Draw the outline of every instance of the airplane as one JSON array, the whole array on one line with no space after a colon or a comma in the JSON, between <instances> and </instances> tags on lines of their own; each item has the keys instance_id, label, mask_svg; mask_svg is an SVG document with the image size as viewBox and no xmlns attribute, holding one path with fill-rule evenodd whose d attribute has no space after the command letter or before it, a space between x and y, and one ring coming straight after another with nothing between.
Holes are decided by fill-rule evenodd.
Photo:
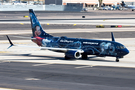
<instances>
[{"instance_id":1,"label":"airplane","mask_svg":"<svg viewBox=\"0 0 135 90\"><path fill-rule=\"evenodd\" d=\"M132 9L133 12L135 10L135 6L133 5L126 5L124 1L122 1L121 5L123 5L121 6L129 9Z\"/></svg>"},{"instance_id":2,"label":"airplane","mask_svg":"<svg viewBox=\"0 0 135 90\"><path fill-rule=\"evenodd\" d=\"M69 38L65 36L57 37L55 37L45 32L42 27L33 10L34 9L29 9L29 14L31 23L32 33L33 34L31 38L32 41L38 45L41 50L49 50L57 52L65 53L65 59L77 59L81 58L84 59L88 59L88 55L95 55L101 57L109 56L112 57L116 57L116 62L119 62L119 58L122 58L129 53L129 51L123 44L116 42L114 36L112 32L111 31L111 35L112 41L102 40L87 39L77 38ZM9 40L10 46L8 48L12 47L17 45L14 45L8 36L7 35L8 42ZM29 47L31 47L30 45ZM35 48L37 48L36 46Z\"/></svg>"}]
</instances>

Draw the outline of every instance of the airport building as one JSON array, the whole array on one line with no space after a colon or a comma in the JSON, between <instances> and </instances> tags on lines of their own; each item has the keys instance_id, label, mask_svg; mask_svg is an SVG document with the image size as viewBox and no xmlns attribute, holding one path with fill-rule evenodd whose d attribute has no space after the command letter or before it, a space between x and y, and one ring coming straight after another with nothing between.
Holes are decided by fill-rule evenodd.
<instances>
[{"instance_id":1,"label":"airport building","mask_svg":"<svg viewBox=\"0 0 135 90\"><path fill-rule=\"evenodd\" d=\"M83 6L86 7L94 7L99 5L99 1L97 0L63 0L63 5L66 5L68 3L83 3ZM103 0L103 5L106 6L111 6L120 4L122 0ZM135 0L124 0L125 3L130 5L135 5L135 4L134 4Z\"/></svg>"},{"instance_id":2,"label":"airport building","mask_svg":"<svg viewBox=\"0 0 135 90\"><path fill-rule=\"evenodd\" d=\"M15 11L28 10L29 8L33 8L35 10L39 10L54 11L78 11L95 9L97 8L94 8L99 6L99 1L97 0L0 0L0 6L1 10L0 11L11 11L9 10ZM103 0L102 4L104 5L102 6L113 6L113 7L117 5L120 5L122 0ZM135 5L135 0L124 0L124 2L128 5Z\"/></svg>"},{"instance_id":3,"label":"airport building","mask_svg":"<svg viewBox=\"0 0 135 90\"><path fill-rule=\"evenodd\" d=\"M83 4L83 7L94 7L99 5L99 1L97 0L0 0L0 3L14 3L25 2L26 3L27 1L27 4L39 4L44 5L42 4L49 5L51 4L52 5L63 5L72 4L70 3L75 4L80 4L78 3ZM108 6L116 5L121 3L121 1L124 1L126 4L131 5L135 5L135 0L103 0L103 5Z\"/></svg>"}]
</instances>

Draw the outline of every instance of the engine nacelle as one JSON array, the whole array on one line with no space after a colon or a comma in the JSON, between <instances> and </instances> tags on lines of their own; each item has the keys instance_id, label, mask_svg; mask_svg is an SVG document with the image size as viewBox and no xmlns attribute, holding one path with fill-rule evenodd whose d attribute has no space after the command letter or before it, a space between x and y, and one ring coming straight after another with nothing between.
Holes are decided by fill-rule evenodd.
<instances>
[{"instance_id":1,"label":"engine nacelle","mask_svg":"<svg viewBox=\"0 0 135 90\"><path fill-rule=\"evenodd\" d=\"M81 58L81 53L78 51L67 51L65 54L66 57L78 59L79 58Z\"/></svg>"}]
</instances>

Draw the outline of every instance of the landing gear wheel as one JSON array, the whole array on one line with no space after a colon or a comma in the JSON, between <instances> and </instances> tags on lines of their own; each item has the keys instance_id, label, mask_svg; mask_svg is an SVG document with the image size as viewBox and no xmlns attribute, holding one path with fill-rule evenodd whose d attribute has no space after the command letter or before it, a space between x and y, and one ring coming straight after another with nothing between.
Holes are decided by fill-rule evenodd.
<instances>
[{"instance_id":1,"label":"landing gear wheel","mask_svg":"<svg viewBox=\"0 0 135 90\"><path fill-rule=\"evenodd\" d=\"M70 58L66 56L65 55L65 60L69 60Z\"/></svg>"},{"instance_id":2,"label":"landing gear wheel","mask_svg":"<svg viewBox=\"0 0 135 90\"><path fill-rule=\"evenodd\" d=\"M116 62L119 62L119 58L116 58Z\"/></svg>"},{"instance_id":3,"label":"landing gear wheel","mask_svg":"<svg viewBox=\"0 0 135 90\"><path fill-rule=\"evenodd\" d=\"M88 58L87 54L82 54L82 59L88 59Z\"/></svg>"}]
</instances>

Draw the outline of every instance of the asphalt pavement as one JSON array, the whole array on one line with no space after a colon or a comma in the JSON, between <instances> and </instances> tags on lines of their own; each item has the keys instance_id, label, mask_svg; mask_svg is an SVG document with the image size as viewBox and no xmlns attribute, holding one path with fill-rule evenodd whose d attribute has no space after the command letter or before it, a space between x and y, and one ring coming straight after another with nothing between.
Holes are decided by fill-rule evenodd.
<instances>
[{"instance_id":1,"label":"asphalt pavement","mask_svg":"<svg viewBox=\"0 0 135 90\"><path fill-rule=\"evenodd\" d=\"M80 67L84 67L81 65L65 65L53 64L49 64L43 63L45 64L35 63L22 63L10 62L6 62L2 63L1 61L0 66L0 87L19 89L26 90L83 90L102 90L100 89L109 90L107 89L112 90L134 90L135 86L134 87L135 80L134 76L135 74L134 69L130 68L123 68L107 67L103 67L95 66L91 67L77 68Z\"/></svg>"},{"instance_id":2,"label":"asphalt pavement","mask_svg":"<svg viewBox=\"0 0 135 90\"><path fill-rule=\"evenodd\" d=\"M52 24L46 25L48 24L42 23L42 24L44 29L48 32L55 36L63 36L79 38L106 39L111 40L111 36L110 32L114 31L114 35L117 41L125 44L131 53L124 58L119 61L121 62L115 62L115 58L99 58L91 57L87 60L64 60L63 58L64 54L58 54L53 52L47 51L41 51L37 49L29 48L28 49L24 48L14 48L6 49L9 45L5 35L9 35L15 44L17 43L21 44L30 45L36 45L27 39L23 39L16 37L11 37L16 35L18 36L31 37L31 27L29 23L21 23L24 21L29 22L29 18L24 18L23 16L28 14L28 12L0 12L0 18L1 22L0 27L0 90L4 89L11 90L9 89L18 90L134 90L135 86L135 79L134 62L135 64L134 58L135 44L134 40L135 36L134 27L110 28L109 26L105 28L95 28L95 25L83 25L83 23L75 25L77 23L71 24ZM49 18L54 23L59 20L63 22L66 21L79 20L79 22L84 21L84 22L93 20L99 23L102 23L96 20L100 20L108 18L113 20L110 22L114 24L113 19L117 21L121 20L120 24L123 19L128 19L133 25L134 23L133 21L135 12L129 11L102 11L80 12L40 12L36 12L39 19L43 22L44 20L49 21ZM11 22L15 22L14 19L20 23L9 23ZM83 20L82 15L86 16L85 20ZM104 22L107 23L109 22Z\"/></svg>"},{"instance_id":3,"label":"asphalt pavement","mask_svg":"<svg viewBox=\"0 0 135 90\"><path fill-rule=\"evenodd\" d=\"M97 19L104 18L123 18L127 19L125 18L131 18L129 19L135 18L134 16L135 12L134 12L130 10L125 11L121 11L117 10L113 11L97 10L93 11L95 10L92 10L88 12L57 12L53 11L55 12L43 11L35 11L35 13L39 19L82 19L82 16L85 16L85 19L94 19L99 18ZM0 18L1 20L6 19L12 19L14 20L21 19L25 20L23 19L29 19L24 17L25 16L29 16L29 12L27 11L1 11L0 14L1 17Z\"/></svg>"},{"instance_id":4,"label":"asphalt pavement","mask_svg":"<svg viewBox=\"0 0 135 90\"><path fill-rule=\"evenodd\" d=\"M106 37L106 39L110 38L111 41L111 31L109 32L74 32L68 33L70 32L66 33L62 33L62 30L61 33L51 33L51 35L58 37L65 36L73 38L79 38L92 39L96 39L100 38L101 39L105 39ZM122 39L127 38L135 38L135 32L133 31L126 31L122 32L118 31L117 32L113 32L116 39L119 38L124 38ZM20 32L20 34L11 34L9 35L12 40L21 40L23 37L23 40L29 40L30 38L31 36L32 38L32 34L23 34L23 36ZM6 35L0 35L0 40L7 40Z\"/></svg>"}]
</instances>

